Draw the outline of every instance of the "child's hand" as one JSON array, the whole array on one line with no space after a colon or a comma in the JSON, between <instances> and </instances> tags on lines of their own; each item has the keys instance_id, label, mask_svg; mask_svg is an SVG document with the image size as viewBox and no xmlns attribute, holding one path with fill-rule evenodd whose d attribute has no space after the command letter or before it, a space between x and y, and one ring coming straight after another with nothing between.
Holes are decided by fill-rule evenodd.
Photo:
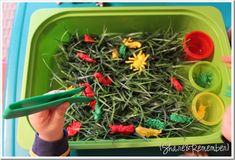
<instances>
[{"instance_id":1,"label":"child's hand","mask_svg":"<svg viewBox=\"0 0 235 160\"><path fill-rule=\"evenodd\" d=\"M228 56L224 56L222 57L222 61L229 67L231 68L231 56L230 55Z\"/></svg>"},{"instance_id":2,"label":"child's hand","mask_svg":"<svg viewBox=\"0 0 235 160\"><path fill-rule=\"evenodd\" d=\"M64 103L59 106L59 107L47 110L42 111L31 115L29 116L29 120L31 124L36 131L39 135L40 138L46 141L55 141L59 140L63 137L64 119L64 114L69 106L69 103L67 102ZM52 91L55 92L59 92L57 91Z\"/></svg>"},{"instance_id":3,"label":"child's hand","mask_svg":"<svg viewBox=\"0 0 235 160\"><path fill-rule=\"evenodd\" d=\"M226 109L223 117L222 126L222 133L225 138L231 142L231 118L232 120L231 114L232 114L231 110L231 106L227 108ZM230 64L231 66L231 56L226 56L222 57L222 60L223 62L231 67Z\"/></svg>"},{"instance_id":4,"label":"child's hand","mask_svg":"<svg viewBox=\"0 0 235 160\"><path fill-rule=\"evenodd\" d=\"M231 118L232 120L231 114L232 114L231 110L231 106L227 108L226 109L223 117L222 126L222 133L225 138L229 141L231 142Z\"/></svg>"}]
</instances>

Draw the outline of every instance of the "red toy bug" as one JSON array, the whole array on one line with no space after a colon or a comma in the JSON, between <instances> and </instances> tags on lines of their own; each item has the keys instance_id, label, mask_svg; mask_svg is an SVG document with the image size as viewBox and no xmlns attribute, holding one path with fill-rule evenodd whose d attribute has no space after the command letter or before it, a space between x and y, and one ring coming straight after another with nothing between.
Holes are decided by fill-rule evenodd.
<instances>
[{"instance_id":1,"label":"red toy bug","mask_svg":"<svg viewBox=\"0 0 235 160\"><path fill-rule=\"evenodd\" d=\"M183 90L183 86L181 84L176 78L177 77L171 77L170 79L171 83L176 90L176 91L181 92Z\"/></svg>"},{"instance_id":2,"label":"red toy bug","mask_svg":"<svg viewBox=\"0 0 235 160\"><path fill-rule=\"evenodd\" d=\"M83 53L77 52L77 56L85 61L92 63L96 63L96 60L93 59L87 55Z\"/></svg>"},{"instance_id":3,"label":"red toy bug","mask_svg":"<svg viewBox=\"0 0 235 160\"><path fill-rule=\"evenodd\" d=\"M66 128L68 135L69 136L73 136L79 132L81 127L81 123L77 121L72 121L72 124L71 122L67 128Z\"/></svg>"},{"instance_id":4,"label":"red toy bug","mask_svg":"<svg viewBox=\"0 0 235 160\"><path fill-rule=\"evenodd\" d=\"M104 77L102 73L100 72L96 72L94 75L94 76L99 82L105 86L108 86L112 84L112 79L111 78L107 76L108 77Z\"/></svg>"},{"instance_id":5,"label":"red toy bug","mask_svg":"<svg viewBox=\"0 0 235 160\"><path fill-rule=\"evenodd\" d=\"M109 126L111 130L111 132L109 133L113 134L117 133L122 134L127 134L125 135L133 134L135 132L135 128L133 124L129 125L114 125L110 124Z\"/></svg>"},{"instance_id":6,"label":"red toy bug","mask_svg":"<svg viewBox=\"0 0 235 160\"><path fill-rule=\"evenodd\" d=\"M82 83L78 85L81 86L85 86L86 87L83 93L84 96L90 97L94 97L95 95L95 94L91 88L90 84L88 83ZM89 102L89 104L93 111L95 109L96 101L97 100L92 100L94 101Z\"/></svg>"},{"instance_id":7,"label":"red toy bug","mask_svg":"<svg viewBox=\"0 0 235 160\"><path fill-rule=\"evenodd\" d=\"M94 39L90 36L86 34L84 36L84 41L87 43L94 43Z\"/></svg>"}]
</instances>

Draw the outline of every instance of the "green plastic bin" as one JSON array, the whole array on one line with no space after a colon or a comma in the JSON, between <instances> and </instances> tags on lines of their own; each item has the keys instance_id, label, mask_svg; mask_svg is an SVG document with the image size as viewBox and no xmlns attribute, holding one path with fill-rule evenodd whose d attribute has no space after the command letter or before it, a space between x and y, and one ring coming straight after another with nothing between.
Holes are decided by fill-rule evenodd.
<instances>
[{"instance_id":1,"label":"green plastic bin","mask_svg":"<svg viewBox=\"0 0 235 160\"><path fill-rule=\"evenodd\" d=\"M46 58L47 62L51 68L56 68L52 57L58 48L56 40L60 39L66 30L73 32L77 31L81 34L87 33L98 34L102 33L105 26L109 32L120 32L125 33L139 31L146 31L151 32L160 29L166 29L170 26L177 32L187 33L193 30L199 30L205 32L211 36L214 42L215 48L214 57L212 61L222 72L222 87L219 93L220 98L222 99L226 107L231 102L229 97L223 96L227 89L227 85L231 83L231 77L230 72L221 61L221 56L230 54L230 47L222 17L219 11L212 7L189 7L121 7L65 9L44 9L36 11L31 18L29 33L28 38L24 70L21 99L28 97L43 94L57 87L50 88L50 79L52 76L50 72L43 63L42 58ZM206 133L202 135L193 137L152 138L147 141L140 139L124 140L126 139L112 141L108 140L90 141L83 141L69 142L71 149L91 149L114 148L122 148L145 147L167 145L207 144L220 143L221 139L220 124L214 126ZM32 145L35 133L29 124L26 117L19 118L18 131L18 135L17 139L20 146L28 150ZM64 40L69 39L65 35Z\"/></svg>"}]
</instances>

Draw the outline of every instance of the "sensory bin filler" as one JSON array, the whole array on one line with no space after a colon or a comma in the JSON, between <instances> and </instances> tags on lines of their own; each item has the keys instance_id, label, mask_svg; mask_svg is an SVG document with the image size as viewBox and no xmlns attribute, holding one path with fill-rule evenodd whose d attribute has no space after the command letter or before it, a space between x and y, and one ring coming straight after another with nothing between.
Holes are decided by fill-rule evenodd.
<instances>
[{"instance_id":1,"label":"sensory bin filler","mask_svg":"<svg viewBox=\"0 0 235 160\"><path fill-rule=\"evenodd\" d=\"M54 89L63 89L66 96L76 96L85 98L84 101L72 101L70 106L65 115L65 127L68 133L70 147L76 149L120 148L143 147L167 145L206 144L221 142L220 126L224 110L230 103L230 97L224 95L230 82L230 71L221 61L222 56L230 53L229 43L220 13L214 7L114 7L112 8L61 9L40 10L34 13L31 19L28 41L23 85L22 98L37 96ZM48 108L54 107L63 102L62 97L58 96L48 100L50 104L43 104L38 107L28 105L30 111L23 114L16 114L12 117L22 116ZM19 125L19 131L26 129L30 135L34 134L26 118L20 118ZM30 146L32 139L24 142L19 138L24 135L18 134L18 143L25 148ZM5 113L7 119L18 108L13 103ZM21 105L21 109L27 110L25 106Z\"/></svg>"}]
</instances>

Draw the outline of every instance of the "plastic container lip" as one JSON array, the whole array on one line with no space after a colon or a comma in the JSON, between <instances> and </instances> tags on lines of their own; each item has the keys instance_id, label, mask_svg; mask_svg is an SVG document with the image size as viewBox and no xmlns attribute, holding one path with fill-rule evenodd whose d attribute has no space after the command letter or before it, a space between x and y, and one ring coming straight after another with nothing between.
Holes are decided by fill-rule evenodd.
<instances>
[{"instance_id":1,"label":"plastic container lip","mask_svg":"<svg viewBox=\"0 0 235 160\"><path fill-rule=\"evenodd\" d=\"M198 94L197 94L194 98L192 102L192 112L195 118L200 122L206 125L211 126L218 124L222 119L224 111L224 105L221 99L216 95L210 92L202 92ZM221 110L220 112L215 112L220 115L219 116L218 118L217 116L217 120L213 121L207 121L203 119L200 118L198 114L196 109L197 107L197 101L203 96L210 96L214 98L215 101L215 98L217 102L217 106L219 106ZM208 114L212 114L214 113L210 113Z\"/></svg>"},{"instance_id":2,"label":"plastic container lip","mask_svg":"<svg viewBox=\"0 0 235 160\"><path fill-rule=\"evenodd\" d=\"M193 87L199 91L208 91L215 92L215 93L219 92L219 88L220 90L222 80L220 72L216 66L212 63L207 61L196 62L190 69L189 72L189 80ZM194 76L196 66L197 67L199 66L202 65L210 67L214 77L213 79L216 79L216 83L212 84L212 86L208 88L204 88L198 85L195 81L193 76Z\"/></svg>"},{"instance_id":3,"label":"plastic container lip","mask_svg":"<svg viewBox=\"0 0 235 160\"><path fill-rule=\"evenodd\" d=\"M183 48L186 55L187 60L201 60L210 59L213 57L214 51L214 45L213 41L209 35L203 32L199 31L193 31L186 34L183 41Z\"/></svg>"}]
</instances>

